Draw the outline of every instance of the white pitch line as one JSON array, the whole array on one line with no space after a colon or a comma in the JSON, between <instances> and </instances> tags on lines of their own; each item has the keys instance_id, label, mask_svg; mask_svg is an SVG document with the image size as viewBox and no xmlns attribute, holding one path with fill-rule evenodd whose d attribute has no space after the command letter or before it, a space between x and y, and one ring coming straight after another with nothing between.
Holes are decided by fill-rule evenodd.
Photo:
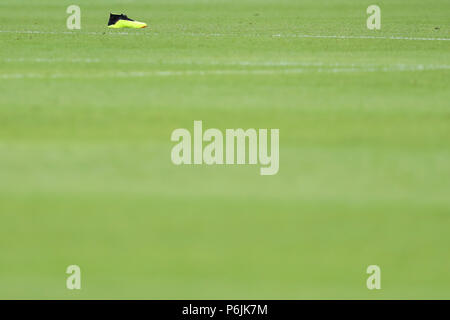
<instances>
[{"instance_id":1,"label":"white pitch line","mask_svg":"<svg viewBox=\"0 0 450 320\"><path fill-rule=\"evenodd\" d=\"M96 58L75 58L71 59L63 58L7 58L3 60L3 62L8 63L98 63L102 62L100 59ZM109 63L114 61L103 61Z\"/></svg>"},{"instance_id":2,"label":"white pitch line","mask_svg":"<svg viewBox=\"0 0 450 320\"><path fill-rule=\"evenodd\" d=\"M398 64L393 64L386 66L371 64L359 64L353 63L349 64L343 63L329 63L317 61L315 62L303 61L225 61L221 62L215 61L166 61L161 63L159 60L139 60L118 59L80 58L7 58L2 61L8 63L85 63L89 64L96 63L105 63L110 64L114 63L121 64L129 64L134 63L141 64L145 64L157 66L165 65L216 66L229 66L252 67L296 67L319 68L354 68L357 70L364 70L373 69L382 71L384 69L400 71L419 70L427 70L450 69L450 65L426 65L420 64L416 65Z\"/></svg>"},{"instance_id":3,"label":"white pitch line","mask_svg":"<svg viewBox=\"0 0 450 320\"><path fill-rule=\"evenodd\" d=\"M450 38L436 38L418 37L396 36L367 36L363 35L359 36L335 35L317 35L295 34L276 34L272 35L252 34L232 34L210 33L177 33L178 35L200 37L227 37L234 36L257 37L263 37L284 38L288 37L293 38L311 38L334 39L364 39L387 40L396 40L419 41L450 41ZM50 31L28 30L0 30L0 33L32 34L54 34L77 35L79 34L96 35L162 35L155 32L106 32L88 32L66 31Z\"/></svg>"},{"instance_id":4,"label":"white pitch line","mask_svg":"<svg viewBox=\"0 0 450 320\"><path fill-rule=\"evenodd\" d=\"M343 39L370 39L393 40L403 40L424 41L450 41L450 38L437 38L415 37L392 36L356 36L334 35L307 35L299 34L285 35L277 34L272 37L283 37L306 38L320 38Z\"/></svg>"},{"instance_id":5,"label":"white pitch line","mask_svg":"<svg viewBox=\"0 0 450 320\"><path fill-rule=\"evenodd\" d=\"M225 61L221 62L217 61L192 61L188 60L172 61L148 60L136 59L138 60L128 59L110 59L88 58L25 58L6 58L1 61L8 63L90 63L106 63L129 64L136 63L140 64L161 65L180 65L203 66L207 65L210 66L231 66L254 67L258 66L261 67L272 67L276 66L281 67L293 67L297 66L304 67L359 67L369 66L367 65L362 66L355 64L330 63L318 62L311 62L305 61L301 62L291 61Z\"/></svg>"},{"instance_id":6,"label":"white pitch line","mask_svg":"<svg viewBox=\"0 0 450 320\"><path fill-rule=\"evenodd\" d=\"M59 35L57 34L72 35L82 34L93 35L140 35L139 33L117 32L87 32L65 31L49 31L29 30L0 30L0 33L4 33L25 34L46 34Z\"/></svg>"},{"instance_id":7,"label":"white pitch line","mask_svg":"<svg viewBox=\"0 0 450 320\"><path fill-rule=\"evenodd\" d=\"M53 74L35 73L22 73L0 74L0 79L78 79L101 78L132 78L155 77L184 76L203 76L216 75L220 76L227 75L282 75L310 73L329 73L382 72L393 72L418 71L450 69L450 66L428 66L418 65L420 66L390 67L379 68L375 67L365 68L356 68L352 67L344 68L327 68L305 69L297 68L293 69L273 70L269 70L265 69L261 70L204 70L168 71L128 72L103 73L85 74L80 74L58 73Z\"/></svg>"}]
</instances>

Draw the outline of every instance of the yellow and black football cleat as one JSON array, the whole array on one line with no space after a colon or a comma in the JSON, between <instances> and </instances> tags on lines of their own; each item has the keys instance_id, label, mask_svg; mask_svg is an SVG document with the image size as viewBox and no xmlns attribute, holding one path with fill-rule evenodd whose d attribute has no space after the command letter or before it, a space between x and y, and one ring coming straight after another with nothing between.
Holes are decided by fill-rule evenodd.
<instances>
[{"instance_id":1,"label":"yellow and black football cleat","mask_svg":"<svg viewBox=\"0 0 450 320\"><path fill-rule=\"evenodd\" d=\"M143 22L136 21L127 17L126 15L122 14L112 14L111 12L108 24L108 28L137 28L135 29L142 28L146 28L147 24Z\"/></svg>"}]
</instances>

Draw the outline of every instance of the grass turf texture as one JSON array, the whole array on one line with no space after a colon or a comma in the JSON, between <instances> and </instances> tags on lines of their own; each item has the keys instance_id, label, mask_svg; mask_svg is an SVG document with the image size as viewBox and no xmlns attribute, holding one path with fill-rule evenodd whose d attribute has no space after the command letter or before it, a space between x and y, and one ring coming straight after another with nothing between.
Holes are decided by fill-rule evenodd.
<instances>
[{"instance_id":1,"label":"grass turf texture","mask_svg":"<svg viewBox=\"0 0 450 320\"><path fill-rule=\"evenodd\" d=\"M382 31L367 31L365 9L374 1L282 1L278 0L202 1L77 1L82 10L82 30L67 35L65 10L73 1L33 1L1 0L0 11L0 298L156 298L249 298L254 299L345 298L450 298L449 247L450 201L450 94L449 85L450 41L364 39L300 38L292 35L400 36L407 37L450 38L449 1L377 1L382 9ZM202 120L207 128L280 128L280 171L277 176L263 177L256 166L176 167L170 162L170 133L178 127L192 128L193 120ZM150 25L144 30L108 31L106 25L109 12L123 12ZM373 263L382 267L382 291L368 291L365 285L365 267ZM82 291L65 290L65 268L72 263L82 267ZM23 30L49 33L15 33Z\"/></svg>"}]
</instances>

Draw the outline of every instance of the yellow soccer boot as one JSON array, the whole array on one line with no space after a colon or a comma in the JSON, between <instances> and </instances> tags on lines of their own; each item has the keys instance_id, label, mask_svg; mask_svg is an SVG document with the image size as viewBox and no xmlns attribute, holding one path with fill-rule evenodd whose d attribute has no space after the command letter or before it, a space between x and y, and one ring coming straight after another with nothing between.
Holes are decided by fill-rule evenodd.
<instances>
[{"instance_id":1,"label":"yellow soccer boot","mask_svg":"<svg viewBox=\"0 0 450 320\"><path fill-rule=\"evenodd\" d=\"M136 21L127 17L126 15L122 14L110 14L110 16L108 24L108 28L114 28L112 29L123 28L137 28L135 29L142 28L146 28L147 24L143 22Z\"/></svg>"}]
</instances>

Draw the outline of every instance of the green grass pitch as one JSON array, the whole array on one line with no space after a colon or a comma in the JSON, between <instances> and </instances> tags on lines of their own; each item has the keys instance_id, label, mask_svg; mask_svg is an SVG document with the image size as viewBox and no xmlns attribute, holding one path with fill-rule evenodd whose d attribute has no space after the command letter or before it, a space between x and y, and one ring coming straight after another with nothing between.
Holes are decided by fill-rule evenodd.
<instances>
[{"instance_id":1,"label":"green grass pitch","mask_svg":"<svg viewBox=\"0 0 450 320\"><path fill-rule=\"evenodd\" d=\"M1 0L0 5L0 298L51 299L123 298L128 299L375 299L450 298L450 40L450 4L448 0L379 0L156 0L150 1L88 0ZM174 166L170 160L170 135L175 128L192 128L194 120L202 120L206 128L280 128L280 172L274 176L259 176L259 166ZM150 25L144 30L107 30L109 12L125 13ZM366 7L375 3L381 7L382 27L378 32L366 29ZM66 290L66 268L73 263L82 269L82 290ZM73 3L81 6L82 30L66 30L67 7ZM382 290L366 289L366 267L373 264L381 266Z\"/></svg>"}]
</instances>

